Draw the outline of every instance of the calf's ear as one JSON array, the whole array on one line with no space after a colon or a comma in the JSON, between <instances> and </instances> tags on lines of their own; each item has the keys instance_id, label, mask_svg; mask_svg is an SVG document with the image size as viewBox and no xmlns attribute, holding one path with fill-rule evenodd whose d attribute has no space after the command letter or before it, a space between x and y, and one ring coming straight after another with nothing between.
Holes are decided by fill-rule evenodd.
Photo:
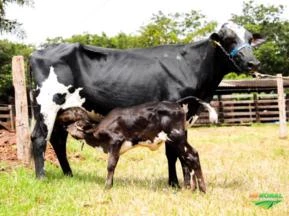
<instances>
[{"instance_id":1,"label":"calf's ear","mask_svg":"<svg viewBox=\"0 0 289 216\"><path fill-rule=\"evenodd\" d=\"M251 46L254 47L258 46L265 42L267 40L263 37L261 37L263 36L257 33L254 33L253 35L253 39L251 43Z\"/></svg>"},{"instance_id":2,"label":"calf's ear","mask_svg":"<svg viewBox=\"0 0 289 216\"><path fill-rule=\"evenodd\" d=\"M210 35L210 39L215 41L220 42L220 37L218 33L213 33Z\"/></svg>"}]
</instances>

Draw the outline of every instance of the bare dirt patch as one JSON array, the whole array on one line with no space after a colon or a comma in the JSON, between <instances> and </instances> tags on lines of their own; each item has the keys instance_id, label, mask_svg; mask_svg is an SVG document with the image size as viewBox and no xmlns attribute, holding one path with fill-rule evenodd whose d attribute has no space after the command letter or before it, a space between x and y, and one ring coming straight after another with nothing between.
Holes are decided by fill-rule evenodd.
<instances>
[{"instance_id":1,"label":"bare dirt patch","mask_svg":"<svg viewBox=\"0 0 289 216\"><path fill-rule=\"evenodd\" d=\"M4 129L0 129L0 161L4 161L8 163L10 165L16 165L22 162L17 159L17 155L16 136L15 132L10 132ZM58 165L58 164L55 153L50 144L48 146L47 144L47 149L45 155L46 160L56 165Z\"/></svg>"},{"instance_id":2,"label":"bare dirt patch","mask_svg":"<svg viewBox=\"0 0 289 216\"><path fill-rule=\"evenodd\" d=\"M16 138L15 133L7 131L8 130L0 130L0 160L3 161L17 161L17 155L16 142Z\"/></svg>"}]
</instances>

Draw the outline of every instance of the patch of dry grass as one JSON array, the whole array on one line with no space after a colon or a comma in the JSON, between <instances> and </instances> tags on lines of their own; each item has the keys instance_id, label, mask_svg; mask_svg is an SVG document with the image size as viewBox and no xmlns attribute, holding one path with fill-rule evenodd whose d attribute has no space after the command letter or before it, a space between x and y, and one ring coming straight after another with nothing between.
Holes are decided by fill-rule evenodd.
<instances>
[{"instance_id":1,"label":"patch of dry grass","mask_svg":"<svg viewBox=\"0 0 289 216\"><path fill-rule=\"evenodd\" d=\"M11 172L0 172L0 181L2 185L0 189L0 215L158 215L289 215L289 144L288 139L284 140L278 139L278 127L274 125L256 125L251 127L223 127L195 128L189 130L189 141L199 152L207 186L207 194L185 190L176 190L167 186L167 163L163 147L158 151L154 152L141 148L136 148L121 156L115 175L113 189L107 192L103 190L106 173L106 156L87 146L80 154L82 160L72 160L71 164L75 175L74 178L63 177L60 169L51 164L47 164L47 179L43 181L35 181L33 171L25 168L18 168ZM251 193L281 193L284 198L282 202L270 209L264 209L254 205L249 197ZM69 155L79 153L81 145L74 140L70 140L69 147ZM177 165L179 178L182 182L181 166Z\"/></svg>"}]
</instances>

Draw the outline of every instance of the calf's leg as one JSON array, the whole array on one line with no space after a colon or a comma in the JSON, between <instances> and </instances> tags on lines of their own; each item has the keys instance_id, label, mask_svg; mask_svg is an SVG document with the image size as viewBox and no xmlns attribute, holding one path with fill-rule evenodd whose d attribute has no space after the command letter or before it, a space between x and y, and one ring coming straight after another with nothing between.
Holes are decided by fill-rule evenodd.
<instances>
[{"instance_id":1,"label":"calf's leg","mask_svg":"<svg viewBox=\"0 0 289 216\"><path fill-rule=\"evenodd\" d=\"M204 180L201 168L198 152L192 147L188 144L187 139L187 131L183 129L176 129L172 130L169 136L171 140L171 144L172 152L174 152L180 160L181 162L184 178L184 185L186 188L190 188L193 190L197 189L196 188L196 181L198 181L199 189L200 190L204 192L206 191L205 183Z\"/></svg>"},{"instance_id":2,"label":"calf's leg","mask_svg":"<svg viewBox=\"0 0 289 216\"><path fill-rule=\"evenodd\" d=\"M116 142L112 142L108 145L110 145L108 156L107 173L108 171L105 185L105 189L109 189L112 188L113 184L113 178L115 169L119 159L120 153L120 149L122 142L120 141L114 141Z\"/></svg>"},{"instance_id":3,"label":"calf's leg","mask_svg":"<svg viewBox=\"0 0 289 216\"><path fill-rule=\"evenodd\" d=\"M189 168L185 162L184 160L180 159L181 164L183 173L184 182L184 186L185 188L195 190L196 188L196 184L194 181L193 183L195 183L195 184L191 184L191 176L190 172L191 173Z\"/></svg>"},{"instance_id":4,"label":"calf's leg","mask_svg":"<svg viewBox=\"0 0 289 216\"><path fill-rule=\"evenodd\" d=\"M205 193L206 191L206 187L202 171L198 152L191 146L185 140L184 148L180 149L180 160L182 161L182 165L183 165L189 169L190 174L188 172L184 173L184 177L185 185L191 185L192 190L196 190L196 181L198 184L199 190ZM190 179L188 176L190 175Z\"/></svg>"}]
</instances>

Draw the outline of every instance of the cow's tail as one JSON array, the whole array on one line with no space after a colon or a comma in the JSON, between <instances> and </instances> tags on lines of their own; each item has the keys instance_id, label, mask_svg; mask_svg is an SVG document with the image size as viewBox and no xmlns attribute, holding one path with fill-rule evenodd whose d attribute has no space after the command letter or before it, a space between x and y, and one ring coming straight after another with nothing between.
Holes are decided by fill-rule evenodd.
<instances>
[{"instance_id":1,"label":"cow's tail","mask_svg":"<svg viewBox=\"0 0 289 216\"><path fill-rule=\"evenodd\" d=\"M218 123L218 115L215 109L208 103L202 100L197 97L193 96L189 96L182 98L176 101L177 103L182 104L183 104L192 100L196 101L197 102L203 106L209 113L209 119L211 123ZM195 122L197 119L197 117L195 116L193 116L193 120L191 121Z\"/></svg>"}]
</instances>

